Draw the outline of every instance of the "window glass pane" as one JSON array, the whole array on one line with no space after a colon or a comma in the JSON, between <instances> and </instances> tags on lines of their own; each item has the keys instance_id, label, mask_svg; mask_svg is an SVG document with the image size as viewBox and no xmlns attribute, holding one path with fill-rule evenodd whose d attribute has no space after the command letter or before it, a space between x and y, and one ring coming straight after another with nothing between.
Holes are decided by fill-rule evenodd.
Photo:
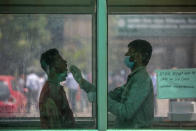
<instances>
[{"instance_id":1,"label":"window glass pane","mask_svg":"<svg viewBox=\"0 0 196 131\"><path fill-rule=\"evenodd\" d=\"M186 126L186 122L190 123L191 122L196 120L195 114L196 112L196 98L161 99L157 98L157 89L156 76L155 70L160 70L169 69L173 70L175 69L196 68L196 15L170 14L149 15L109 15L108 44L108 90L109 92L113 90L117 87L120 87L126 83L128 75L132 72L128 69L124 63L125 54L128 50L128 44L132 41L137 39L141 39L146 40L151 43L153 50L152 55L150 61L147 66L147 71L152 79L154 90L154 121L155 119L154 126L156 126L156 121L168 123L160 126L170 127L173 121L180 121L182 125ZM130 101L131 105L126 105L126 99L128 99L130 94L122 94L118 97L120 101L114 100L119 105L118 109L109 110L109 128L114 128L116 116L118 121L128 121L128 124L132 124L139 128L145 118L144 114L140 116L134 111L133 116L129 116L134 109L138 101ZM140 111L144 113L150 108L142 109L146 111L141 111L139 108L136 111ZM127 115L123 114L122 110L126 108ZM125 125L121 127L124 128L128 127L133 128L133 126ZM115 104L113 104L113 108L115 108ZM139 119L136 121L136 117ZM115 111L120 111L116 113ZM131 120L134 118L134 121ZM121 97L125 97L124 99ZM113 114L110 112L114 112ZM138 116L134 116L137 114ZM179 126L175 125L177 127Z\"/></svg>"},{"instance_id":2,"label":"window glass pane","mask_svg":"<svg viewBox=\"0 0 196 131\"><path fill-rule=\"evenodd\" d=\"M42 14L1 14L0 17L0 58L1 62L0 67L0 86L1 90L0 112L2 121L7 117L12 118L8 120L26 117L34 117L39 119L40 115L39 105L40 95L46 82L49 84L47 72L48 70L44 71L41 67L40 59L42 54L48 50L53 48L57 49L60 55L67 63L68 69L71 64L78 66L81 70L82 74L88 81L92 80L92 15L72 15ZM89 118L88 122L92 116L92 103L89 102L87 98L87 94L81 89L70 73L65 73L61 83L63 86L61 91L67 93L60 98L62 103L58 101L54 102L57 106L57 110L64 109L64 101L68 100L68 108L70 107L76 122L76 128L79 118ZM57 73L62 73L61 60L51 66L47 66L50 73L52 69ZM95 128L94 123L90 124L88 123L88 128ZM54 99L59 97L62 94L56 93L53 97ZM10 110L6 110L8 105L12 106ZM79 126L84 126L84 124L79 123ZM64 68L66 71L65 62L64 64ZM63 113L63 111L56 111L59 112ZM43 102L45 102L45 95Z\"/></svg>"}]
</instances>

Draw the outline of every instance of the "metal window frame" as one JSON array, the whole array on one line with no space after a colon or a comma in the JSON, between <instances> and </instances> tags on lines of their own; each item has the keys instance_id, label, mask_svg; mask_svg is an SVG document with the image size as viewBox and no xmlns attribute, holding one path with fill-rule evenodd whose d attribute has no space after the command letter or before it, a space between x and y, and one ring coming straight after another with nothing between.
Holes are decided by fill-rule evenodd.
<instances>
[{"instance_id":1,"label":"metal window frame","mask_svg":"<svg viewBox=\"0 0 196 131\"><path fill-rule=\"evenodd\" d=\"M98 114L98 128L100 131L104 131L107 130L107 75L108 71L107 64L108 49L107 42L107 20L107 4L106 0L97 0L97 67L97 96Z\"/></svg>"},{"instance_id":2,"label":"metal window frame","mask_svg":"<svg viewBox=\"0 0 196 131\"><path fill-rule=\"evenodd\" d=\"M156 0L108 0L108 13L111 14L129 14L140 13L144 14L153 13L192 13L196 12L196 1L194 0Z\"/></svg>"},{"instance_id":3,"label":"metal window frame","mask_svg":"<svg viewBox=\"0 0 196 131\"><path fill-rule=\"evenodd\" d=\"M33 0L2 0L0 3L0 13L13 13L17 14L28 13L51 14L49 13L56 14L54 13L63 14L93 14L93 20L94 20L93 24L97 24L97 26L92 30L96 32L96 34L93 38L93 42L97 42L95 47L93 47L93 50L96 50L94 55L96 58L92 68L96 67L96 73L92 75L98 78L96 80L97 90L97 103L98 109L97 113L98 123L98 130L103 131L107 130L107 54L108 56L107 47L107 18L108 14L112 14L145 13L187 13L192 13L196 12L196 0L189 0L189 2L186 0L160 0L158 3L157 0L151 0L147 2L144 0L108 0L108 13L107 12L107 0L97 0L97 3L95 5L95 0L87 0L82 4L77 4L82 2L79 0L74 0L75 3L70 2L66 3L65 0L56 1L50 0L40 0L37 4L37 1Z\"/></svg>"},{"instance_id":4,"label":"metal window frame","mask_svg":"<svg viewBox=\"0 0 196 131\"><path fill-rule=\"evenodd\" d=\"M95 0L82 0L84 1L78 0L70 0L72 1L66 0L56 0L58 1L50 0L10 0L1 0L0 3L0 13L13 13L17 14L26 13L36 14L34 13L43 14L83 14L91 14L95 12Z\"/></svg>"},{"instance_id":5,"label":"metal window frame","mask_svg":"<svg viewBox=\"0 0 196 131\"><path fill-rule=\"evenodd\" d=\"M143 0L136 1L138 0L121 0L123 1L115 0L108 0L108 15L145 15L152 14L156 15L161 14L181 14L183 15L196 14L196 1L190 0L158 0L160 1L151 0L147 1ZM159 121L155 124L159 125L164 124L165 120L166 119L159 117L161 118L155 118L155 120ZM187 129L182 129L181 124L178 123L180 122L176 122L176 124L175 123L171 123L176 125L175 126L179 126L180 127L176 129L178 130L184 130L182 131L189 130L186 128ZM190 123L191 129L193 129L193 125L191 125L193 123ZM164 121L163 123L157 123L161 121L159 120ZM113 131L113 129L108 129L108 131ZM152 130L158 130L155 125L155 129ZM163 129L166 130L172 130L170 129Z\"/></svg>"},{"instance_id":6,"label":"metal window frame","mask_svg":"<svg viewBox=\"0 0 196 131\"><path fill-rule=\"evenodd\" d=\"M43 14L57 14L55 13L62 14L92 14L92 21L93 27L92 31L93 35L93 42L97 42L96 47L94 43L92 48L95 53L93 51L93 56L97 57L96 58L96 59L93 63L93 69L95 66L96 70L96 71L93 75L94 77L94 82L97 82L97 105L98 111L97 109L98 129L101 130L106 130L107 128L107 9L106 0L97 0L97 9L95 4L96 0L87 0L81 4L79 4L80 0L74 0L74 2L67 2L62 0L58 1L47 0L43 0L39 2L35 2L34 0L27 1L23 0L13 0L5 1L7 0L4 0L0 1L0 13L3 14L29 14L27 13L36 14L36 13ZM96 63L98 64L96 67ZM96 76L97 80L95 80Z\"/></svg>"}]
</instances>

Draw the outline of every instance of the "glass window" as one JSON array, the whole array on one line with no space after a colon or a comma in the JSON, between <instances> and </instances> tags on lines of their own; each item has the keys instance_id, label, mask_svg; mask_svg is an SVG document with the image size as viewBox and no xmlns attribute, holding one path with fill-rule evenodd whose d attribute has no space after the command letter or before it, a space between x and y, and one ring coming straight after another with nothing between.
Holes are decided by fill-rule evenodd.
<instances>
[{"instance_id":1,"label":"glass window","mask_svg":"<svg viewBox=\"0 0 196 131\"><path fill-rule=\"evenodd\" d=\"M154 91L154 119L153 126L156 128L162 127L169 128L172 124L176 128L185 128L189 124L188 128L192 127L189 125L196 120L196 99L194 98L165 99L161 99L157 98L156 70L172 69L171 70L177 69L194 68L196 67L196 23L196 14L187 15L189 14L148 14L144 15L138 14L135 15L109 15L108 22L109 24L108 33L108 90L109 92L120 87L126 83L128 75L131 73L131 70L125 66L124 62L125 54L128 50L128 44L132 41L137 39L141 39L146 40L151 43L153 50L151 58L149 63L147 66L147 71L152 79ZM135 116L131 116L129 119L128 116L121 116L120 112L115 113L114 109L112 109L113 114L109 111L109 128L115 128L114 121L122 121L131 120ZM123 109L122 105L123 97L130 96L125 94L118 97L121 104L119 108ZM133 108L129 109L126 105L127 112L130 113L135 107L129 106ZM140 120L129 122L133 124L135 123L136 127ZM180 123L180 126L175 123L176 121ZM137 117L142 121L141 116ZM115 100L116 104L119 101ZM164 124L159 124L164 121ZM125 128L129 125L124 125ZM149 109L147 107L146 111ZM132 114L135 115L136 113Z\"/></svg>"},{"instance_id":2,"label":"glass window","mask_svg":"<svg viewBox=\"0 0 196 131\"><path fill-rule=\"evenodd\" d=\"M0 87L2 100L0 101L2 108L7 104L11 104L14 108L10 111L2 113L8 115L0 116L2 121L6 119L10 120L21 119L21 120L34 118L39 121L40 114L39 105L40 95L44 86L48 79L48 75L41 67L40 59L42 54L47 50L55 48L59 51L60 56L67 62L68 67L73 64L78 66L81 70L83 75L88 81L92 81L92 15L69 15L47 14L0 14L0 40L1 46L0 51L1 53L0 58L1 62L0 67ZM65 102L67 100L76 122L76 128L88 128L95 128L94 115L92 115L92 103L89 102L87 98L87 94L81 89L70 73L67 73L67 77L63 84L63 89L66 94ZM81 120L88 123L80 123L80 120L85 117L90 119ZM57 93L55 97L59 97Z\"/></svg>"}]
</instances>

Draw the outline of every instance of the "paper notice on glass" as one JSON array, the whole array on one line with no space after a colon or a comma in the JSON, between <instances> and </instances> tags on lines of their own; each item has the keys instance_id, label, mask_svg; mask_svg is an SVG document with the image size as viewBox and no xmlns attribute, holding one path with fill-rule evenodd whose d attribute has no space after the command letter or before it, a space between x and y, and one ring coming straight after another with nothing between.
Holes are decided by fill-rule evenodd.
<instances>
[{"instance_id":1,"label":"paper notice on glass","mask_svg":"<svg viewBox=\"0 0 196 131\"><path fill-rule=\"evenodd\" d=\"M166 99L168 98L172 99L179 98L196 98L196 68L192 68L190 69L182 69L164 70L156 70L157 78L156 83L157 81L157 97L160 98Z\"/></svg>"}]
</instances>

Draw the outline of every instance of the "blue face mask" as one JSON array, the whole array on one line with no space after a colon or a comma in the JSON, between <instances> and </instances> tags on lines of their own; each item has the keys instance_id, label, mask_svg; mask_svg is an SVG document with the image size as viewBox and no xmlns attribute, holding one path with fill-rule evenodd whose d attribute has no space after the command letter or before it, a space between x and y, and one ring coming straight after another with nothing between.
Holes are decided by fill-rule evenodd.
<instances>
[{"instance_id":1,"label":"blue face mask","mask_svg":"<svg viewBox=\"0 0 196 131\"><path fill-rule=\"evenodd\" d=\"M125 56L124 63L128 68L133 69L135 63L132 61L130 61L130 56Z\"/></svg>"},{"instance_id":2,"label":"blue face mask","mask_svg":"<svg viewBox=\"0 0 196 131\"><path fill-rule=\"evenodd\" d=\"M66 70L65 72L58 74L58 81L60 82L65 81L67 74Z\"/></svg>"}]
</instances>

